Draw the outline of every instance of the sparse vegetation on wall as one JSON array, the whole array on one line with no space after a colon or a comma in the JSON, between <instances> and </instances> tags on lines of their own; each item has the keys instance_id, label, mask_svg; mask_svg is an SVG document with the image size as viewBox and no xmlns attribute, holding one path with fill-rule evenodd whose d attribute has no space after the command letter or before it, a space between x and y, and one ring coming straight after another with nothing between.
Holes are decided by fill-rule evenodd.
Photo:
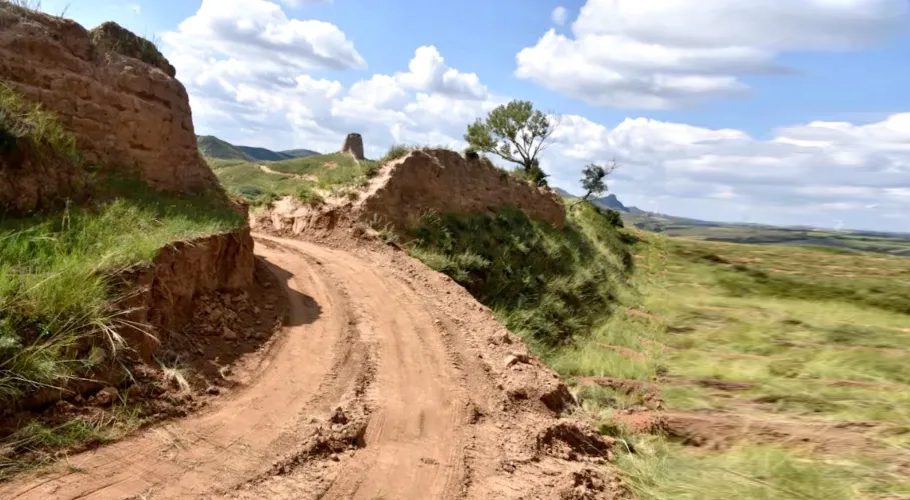
<instances>
[{"instance_id":1,"label":"sparse vegetation on wall","mask_svg":"<svg viewBox=\"0 0 910 500\"><path fill-rule=\"evenodd\" d=\"M11 155L27 150L47 162L56 161L59 168L71 168L80 165L80 158L74 138L64 130L53 113L46 111L40 106L27 105L10 86L0 82L0 155Z\"/></svg>"},{"instance_id":2,"label":"sparse vegetation on wall","mask_svg":"<svg viewBox=\"0 0 910 500\"><path fill-rule=\"evenodd\" d=\"M392 145L387 152L380 161L381 164L387 163L404 157L412 151L417 148L413 146L401 145Z\"/></svg>"}]
</instances>

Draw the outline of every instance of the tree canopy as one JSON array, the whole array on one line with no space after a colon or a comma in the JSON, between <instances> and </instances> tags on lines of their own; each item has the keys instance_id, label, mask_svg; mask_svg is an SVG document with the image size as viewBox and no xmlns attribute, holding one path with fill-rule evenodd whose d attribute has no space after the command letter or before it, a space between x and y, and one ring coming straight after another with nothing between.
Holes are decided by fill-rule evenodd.
<instances>
[{"instance_id":1,"label":"tree canopy","mask_svg":"<svg viewBox=\"0 0 910 500\"><path fill-rule=\"evenodd\" d=\"M582 199L586 201L593 195L599 195L605 193L608 189L607 185L605 181L606 177L615 170L616 166L615 161L610 165L605 167L597 164L589 164L584 167L581 182L583 188L586 192Z\"/></svg>"},{"instance_id":2,"label":"tree canopy","mask_svg":"<svg viewBox=\"0 0 910 500\"><path fill-rule=\"evenodd\" d=\"M545 174L540 167L538 156L545 148L555 128L548 117L542 112L535 109L531 102L515 100L491 110L485 119L479 119L468 126L465 138L472 149L495 155L509 162L519 165L526 176L539 185L546 185Z\"/></svg>"}]
</instances>

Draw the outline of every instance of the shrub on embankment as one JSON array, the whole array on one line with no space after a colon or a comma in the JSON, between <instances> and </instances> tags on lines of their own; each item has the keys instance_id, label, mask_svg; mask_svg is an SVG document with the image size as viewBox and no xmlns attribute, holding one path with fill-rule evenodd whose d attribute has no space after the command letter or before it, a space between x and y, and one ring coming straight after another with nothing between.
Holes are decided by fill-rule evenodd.
<instances>
[{"instance_id":1,"label":"shrub on embankment","mask_svg":"<svg viewBox=\"0 0 910 500\"><path fill-rule=\"evenodd\" d=\"M522 335L540 348L546 349L570 343L574 337L584 335L609 316L623 287L625 275L631 270L632 262L628 248L628 237L594 206L586 203L569 208L563 229L531 218L517 209L502 209L494 214L454 215L426 214L410 233L409 252L429 266L448 275L465 287L481 302L493 309L511 330Z\"/></svg>"}]
</instances>

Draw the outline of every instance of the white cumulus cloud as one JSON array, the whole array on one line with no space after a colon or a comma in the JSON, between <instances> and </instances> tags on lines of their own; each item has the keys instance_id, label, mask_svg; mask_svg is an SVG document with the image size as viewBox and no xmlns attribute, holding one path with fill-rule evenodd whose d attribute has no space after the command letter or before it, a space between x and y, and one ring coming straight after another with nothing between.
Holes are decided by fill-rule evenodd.
<instances>
[{"instance_id":1,"label":"white cumulus cloud","mask_svg":"<svg viewBox=\"0 0 910 500\"><path fill-rule=\"evenodd\" d=\"M189 61L179 59L192 59L196 62L235 60L261 64L266 71L288 66L297 69L329 68L338 69L361 68L366 66L366 62L341 30L331 23L315 20L289 19L278 4L264 0L204 0L195 14L180 23L177 30L163 34L163 41L178 60L174 62L190 68Z\"/></svg>"},{"instance_id":2,"label":"white cumulus cloud","mask_svg":"<svg viewBox=\"0 0 910 500\"><path fill-rule=\"evenodd\" d=\"M910 231L910 220L896 227L893 214L910 213L910 113L898 113L877 122L862 124L843 122L814 122L774 130L771 138L762 140L736 129L712 129L642 118L628 118L611 128L579 116L564 116L543 164L549 169L554 183L577 192L580 168L587 162L607 162L615 159L620 166L613 178L612 188L622 198L642 208L711 219L760 221L783 224L807 223L831 228L839 219L849 226Z\"/></svg>"},{"instance_id":3,"label":"white cumulus cloud","mask_svg":"<svg viewBox=\"0 0 910 500\"><path fill-rule=\"evenodd\" d=\"M549 30L535 44L517 53L517 76L535 81L546 87L597 105L632 108L664 109L690 105L712 98L745 92L748 88L741 80L741 76L785 71L774 61L784 51L844 50L876 43L906 27L908 8L906 0L795 0L784 2L761 0L588 0L573 25L571 37Z\"/></svg>"},{"instance_id":4,"label":"white cumulus cloud","mask_svg":"<svg viewBox=\"0 0 910 500\"><path fill-rule=\"evenodd\" d=\"M176 31L163 35L164 49L189 92L197 129L203 133L214 133L234 142L277 148L303 147L323 151L336 150L348 132L361 132L366 140L368 153L379 157L391 143L433 144L461 148L465 124L491 109L497 101L476 74L450 67L435 46L419 46L409 60L402 60L403 71L391 74L376 74L347 86L334 79L313 76L323 71L363 68L365 62L339 27L321 21L290 19L279 4L262 0L238 0L231 2L205 0L197 12L181 23Z\"/></svg>"}]
</instances>

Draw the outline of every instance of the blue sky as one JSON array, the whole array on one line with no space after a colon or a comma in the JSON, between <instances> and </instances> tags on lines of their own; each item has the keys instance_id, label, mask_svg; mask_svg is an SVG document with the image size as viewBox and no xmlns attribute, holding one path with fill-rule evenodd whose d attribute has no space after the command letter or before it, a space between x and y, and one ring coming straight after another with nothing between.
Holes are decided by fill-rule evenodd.
<instances>
[{"instance_id":1,"label":"blue sky","mask_svg":"<svg viewBox=\"0 0 910 500\"><path fill-rule=\"evenodd\" d=\"M910 231L910 75L910 20L907 0L792 0L787 2L698 0L515 0L440 2L404 0L282 0L136 1L43 0L44 10L57 14L68 4L67 15L89 27L110 19L157 40L191 94L197 132L215 134L234 142L277 148L304 147L327 151L337 147L348 130L364 133L370 155L379 155L394 142L460 147L464 124L512 97L531 100L561 124L543 163L554 184L576 192L580 169L587 163L617 159L621 165L610 187L623 201L649 209L706 219Z\"/></svg>"}]
</instances>

